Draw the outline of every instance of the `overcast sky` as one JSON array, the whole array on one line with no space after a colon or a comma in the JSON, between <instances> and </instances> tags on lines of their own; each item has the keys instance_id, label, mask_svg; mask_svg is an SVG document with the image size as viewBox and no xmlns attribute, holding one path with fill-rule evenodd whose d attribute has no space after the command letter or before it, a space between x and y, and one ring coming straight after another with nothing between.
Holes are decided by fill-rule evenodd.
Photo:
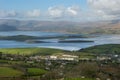
<instances>
[{"instance_id":1,"label":"overcast sky","mask_svg":"<svg viewBox=\"0 0 120 80\"><path fill-rule=\"evenodd\" d=\"M120 17L120 0L0 0L0 18L5 19L24 19L41 20L61 20L78 21L87 21L104 20L108 20L119 19Z\"/></svg>"}]
</instances>

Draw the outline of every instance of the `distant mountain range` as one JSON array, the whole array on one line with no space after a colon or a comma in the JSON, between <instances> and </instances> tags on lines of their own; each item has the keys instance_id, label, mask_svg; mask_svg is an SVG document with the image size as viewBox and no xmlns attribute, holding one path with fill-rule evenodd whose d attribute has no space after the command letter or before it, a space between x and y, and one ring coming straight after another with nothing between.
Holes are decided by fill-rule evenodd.
<instances>
[{"instance_id":1,"label":"distant mountain range","mask_svg":"<svg viewBox=\"0 0 120 80\"><path fill-rule=\"evenodd\" d=\"M40 31L55 32L73 33L77 33L92 34L96 33L97 34L105 33L110 34L110 33L115 34L120 33L120 20L103 21L89 22L80 22L64 21L45 21L29 20L22 20L6 19L0 19L0 31L17 31L15 30L22 31L20 30L25 31Z\"/></svg>"}]
</instances>

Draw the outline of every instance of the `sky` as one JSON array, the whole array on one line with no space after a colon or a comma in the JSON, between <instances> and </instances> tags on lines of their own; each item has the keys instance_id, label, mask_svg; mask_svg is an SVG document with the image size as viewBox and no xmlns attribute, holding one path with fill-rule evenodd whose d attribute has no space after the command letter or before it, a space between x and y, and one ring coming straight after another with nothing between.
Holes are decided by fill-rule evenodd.
<instances>
[{"instance_id":1,"label":"sky","mask_svg":"<svg viewBox=\"0 0 120 80\"><path fill-rule=\"evenodd\" d=\"M120 0L0 0L0 18L3 19L20 19L41 20L55 20L78 21L87 21L104 20L108 20L119 19L120 17Z\"/></svg>"}]
</instances>

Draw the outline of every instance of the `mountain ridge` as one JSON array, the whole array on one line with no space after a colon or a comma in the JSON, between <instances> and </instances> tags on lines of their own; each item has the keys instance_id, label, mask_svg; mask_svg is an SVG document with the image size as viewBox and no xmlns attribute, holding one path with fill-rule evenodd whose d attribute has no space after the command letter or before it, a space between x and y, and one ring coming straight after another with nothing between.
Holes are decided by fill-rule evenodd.
<instances>
[{"instance_id":1,"label":"mountain ridge","mask_svg":"<svg viewBox=\"0 0 120 80\"><path fill-rule=\"evenodd\" d=\"M47 21L31 20L23 20L7 19L0 19L0 31L40 31L55 32L73 33L79 33L92 34L96 33L97 34L103 34L101 33L110 34L119 34L120 32L120 20L115 20L103 21L87 22L81 22L65 21Z\"/></svg>"}]
</instances>

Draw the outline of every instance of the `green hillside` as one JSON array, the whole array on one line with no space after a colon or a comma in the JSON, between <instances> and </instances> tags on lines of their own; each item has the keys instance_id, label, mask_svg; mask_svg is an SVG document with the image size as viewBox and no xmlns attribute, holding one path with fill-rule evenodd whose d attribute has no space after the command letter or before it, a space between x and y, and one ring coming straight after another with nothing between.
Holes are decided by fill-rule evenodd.
<instances>
[{"instance_id":1,"label":"green hillside","mask_svg":"<svg viewBox=\"0 0 120 80\"><path fill-rule=\"evenodd\" d=\"M99 45L87 48L79 50L81 52L91 53L100 54L120 54L120 44L106 44L104 45Z\"/></svg>"},{"instance_id":2,"label":"green hillside","mask_svg":"<svg viewBox=\"0 0 120 80\"><path fill-rule=\"evenodd\" d=\"M1 52L4 54L12 54L25 55L31 55L36 54L40 55L38 54L43 55L50 55L56 53L54 54L64 52L64 50L55 49L45 48L7 48L9 49L5 48L4 49L0 49L0 53Z\"/></svg>"}]
</instances>

